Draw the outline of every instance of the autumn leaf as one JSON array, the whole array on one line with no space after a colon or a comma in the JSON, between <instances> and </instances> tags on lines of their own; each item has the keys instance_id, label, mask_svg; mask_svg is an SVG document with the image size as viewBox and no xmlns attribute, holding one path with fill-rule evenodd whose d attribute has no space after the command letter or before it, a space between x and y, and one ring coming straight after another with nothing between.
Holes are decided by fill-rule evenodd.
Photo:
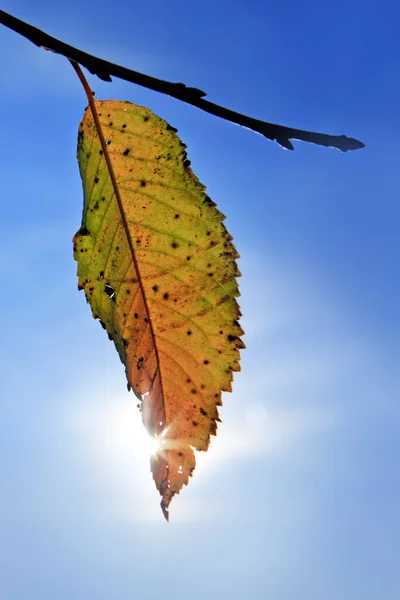
<instances>
[{"instance_id":1,"label":"autumn leaf","mask_svg":"<svg viewBox=\"0 0 400 600\"><path fill-rule=\"evenodd\" d=\"M97 101L86 111L80 126L78 140L78 157L84 192L83 224L74 238L74 255L78 263L79 288L84 290L93 312L113 341L125 367L128 385L140 400L143 422L148 432L157 438L158 450L151 460L151 468L156 485L162 497L161 506L167 520L170 501L188 481L195 467L194 450L207 450L211 436L216 434L221 391L231 391L232 372L239 370L239 349L245 347L239 336L244 334L238 322L237 252L223 223L224 218L190 168L185 148L173 128L146 108L119 101Z\"/></svg>"}]
</instances>

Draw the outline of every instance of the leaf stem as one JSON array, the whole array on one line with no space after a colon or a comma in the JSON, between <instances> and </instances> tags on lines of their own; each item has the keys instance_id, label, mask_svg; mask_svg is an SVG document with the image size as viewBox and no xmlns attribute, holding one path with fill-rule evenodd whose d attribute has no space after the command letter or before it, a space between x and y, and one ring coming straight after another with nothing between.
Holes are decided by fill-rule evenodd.
<instances>
[{"instance_id":1,"label":"leaf stem","mask_svg":"<svg viewBox=\"0 0 400 600\"><path fill-rule=\"evenodd\" d=\"M294 139L312 143L323 146L336 148L345 151L363 148L364 144L358 140L344 135L332 135L291 128L252 118L204 99L206 93L196 88L188 87L182 83L174 83L158 79L96 57L67 44L51 36L37 28L5 12L0 9L0 23L20 34L38 46L62 55L71 60L85 67L93 74L105 81L112 81L111 75L170 96L199 108L211 114L250 129L261 134L272 141L276 140L282 147L292 150L294 149L290 139Z\"/></svg>"}]
</instances>

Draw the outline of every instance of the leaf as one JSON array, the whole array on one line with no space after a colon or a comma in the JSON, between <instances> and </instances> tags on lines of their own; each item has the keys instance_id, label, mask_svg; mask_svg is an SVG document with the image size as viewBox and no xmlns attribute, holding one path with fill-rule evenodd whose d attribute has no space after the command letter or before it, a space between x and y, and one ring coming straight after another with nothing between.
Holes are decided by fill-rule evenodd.
<instances>
[{"instance_id":1,"label":"leaf","mask_svg":"<svg viewBox=\"0 0 400 600\"><path fill-rule=\"evenodd\" d=\"M139 399L144 424L148 432L158 440L158 451L151 459L151 468L156 485L162 497L161 506L166 519L171 498L187 483L195 467L194 450L207 450L211 436L216 434L221 391L231 391L232 372L239 370L239 349L245 347L239 336L244 334L237 320L241 315L235 298L239 295L236 278L240 274L235 260L238 256L223 222L224 218L190 168L185 148L172 127L148 109L120 101L95 101L99 122L96 127L91 110L87 109L80 126L78 140L78 157L84 192L84 204L82 226L74 238L74 256L78 263L79 289L84 289L94 317L99 320L114 343L125 367L128 384Z\"/></svg>"}]
</instances>

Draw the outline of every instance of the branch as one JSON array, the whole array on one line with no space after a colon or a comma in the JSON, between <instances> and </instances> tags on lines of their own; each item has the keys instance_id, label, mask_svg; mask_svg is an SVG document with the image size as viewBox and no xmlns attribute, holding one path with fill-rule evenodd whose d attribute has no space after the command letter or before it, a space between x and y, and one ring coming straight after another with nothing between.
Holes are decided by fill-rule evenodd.
<instances>
[{"instance_id":1,"label":"branch","mask_svg":"<svg viewBox=\"0 0 400 600\"><path fill-rule=\"evenodd\" d=\"M182 83L173 83L158 79L112 63L89 54L71 46L20 20L5 12L0 9L0 23L20 34L38 46L62 55L71 60L85 67L93 74L105 81L112 81L111 75L170 96L197 107L206 112L250 129L263 135L272 141L276 140L282 147L292 150L295 149L289 139L294 139L313 143L318 145L336 148L345 151L363 148L364 144L358 140L344 135L336 136L291 128L258 120L223 107L204 99L206 93L196 88L188 87Z\"/></svg>"}]
</instances>

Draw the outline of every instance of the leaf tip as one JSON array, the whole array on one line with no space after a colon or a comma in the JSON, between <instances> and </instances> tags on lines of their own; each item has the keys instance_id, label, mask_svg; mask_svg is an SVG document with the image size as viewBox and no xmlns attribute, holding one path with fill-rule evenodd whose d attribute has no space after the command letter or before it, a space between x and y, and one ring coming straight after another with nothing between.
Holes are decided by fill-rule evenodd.
<instances>
[{"instance_id":1,"label":"leaf tip","mask_svg":"<svg viewBox=\"0 0 400 600\"><path fill-rule=\"evenodd\" d=\"M163 499L162 498L160 505L164 516L167 522L169 522L169 512L168 508Z\"/></svg>"}]
</instances>

